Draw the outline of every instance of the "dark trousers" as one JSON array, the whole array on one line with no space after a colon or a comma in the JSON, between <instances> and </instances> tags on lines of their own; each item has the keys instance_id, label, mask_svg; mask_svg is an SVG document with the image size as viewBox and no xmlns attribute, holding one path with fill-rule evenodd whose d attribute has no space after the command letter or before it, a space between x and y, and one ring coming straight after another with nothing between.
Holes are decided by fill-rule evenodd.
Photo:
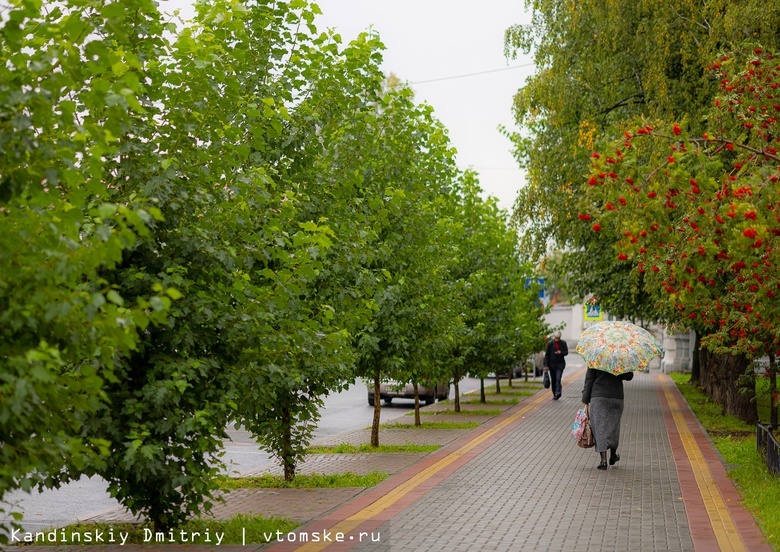
<instances>
[{"instance_id":1,"label":"dark trousers","mask_svg":"<svg viewBox=\"0 0 780 552\"><path fill-rule=\"evenodd\" d=\"M551 384L550 388L553 395L562 395L562 375L565 367L561 366L556 367L550 367L549 369Z\"/></svg>"}]
</instances>

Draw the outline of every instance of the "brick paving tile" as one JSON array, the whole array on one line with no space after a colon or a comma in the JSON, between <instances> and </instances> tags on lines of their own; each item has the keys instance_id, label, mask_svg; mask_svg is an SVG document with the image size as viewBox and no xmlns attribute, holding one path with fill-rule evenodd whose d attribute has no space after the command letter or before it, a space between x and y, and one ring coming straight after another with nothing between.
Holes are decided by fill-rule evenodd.
<instances>
[{"instance_id":1,"label":"brick paving tile","mask_svg":"<svg viewBox=\"0 0 780 552\"><path fill-rule=\"evenodd\" d=\"M470 429L410 429L382 428L380 432L380 444L393 445L415 444L446 445L468 432ZM332 446L344 443L354 445L370 443L370 430L360 430L326 439L316 443L323 446Z\"/></svg>"},{"instance_id":2,"label":"brick paving tile","mask_svg":"<svg viewBox=\"0 0 780 552\"><path fill-rule=\"evenodd\" d=\"M394 474L416 463L430 453L368 453L346 454L317 454L308 456L297 468L297 473L304 474L318 473L322 474L353 473L362 475L376 471ZM255 473L264 473L279 474L283 473L280 466L270 466Z\"/></svg>"},{"instance_id":3,"label":"brick paving tile","mask_svg":"<svg viewBox=\"0 0 780 552\"><path fill-rule=\"evenodd\" d=\"M230 491L226 497L226 503L215 505L211 515L217 519L226 519L239 514L252 514L266 516L273 516L289 518L302 523L326 514L336 506L352 499L363 492L364 488L331 488L323 489L238 489Z\"/></svg>"},{"instance_id":4,"label":"brick paving tile","mask_svg":"<svg viewBox=\"0 0 780 552\"><path fill-rule=\"evenodd\" d=\"M420 531L425 520L448 519L456 523L445 527L433 523L425 529L427 542L437 542L446 537L461 547L483 550L644 550L645 540L640 547L628 545L639 542L637 532L649 527L665 532L665 550L694 550L688 534L684 506L678 501L675 481L666 475L675 470L668 445L655 440L666 434L662 417L647 412L655 400L656 388L639 380L626 385L626 409L622 434L622 462L606 472L596 472L597 454L575 447L567 434L577 407L579 390L571 385L564 388L564 397L561 401L545 403L540 411L527 418L479 455L379 528L388 550L414 549L415 531ZM357 545L354 550L375 550L372 544ZM566 521L556 524L555 532L548 529L550 519ZM658 513L651 507L660 500Z\"/></svg>"},{"instance_id":5,"label":"brick paving tile","mask_svg":"<svg viewBox=\"0 0 780 552\"><path fill-rule=\"evenodd\" d=\"M363 487L325 489L239 489L217 494L225 499L224 503L216 502L210 515L218 519L224 519L240 514L287 517L301 523L310 521L351 500L364 491ZM298 466L298 474L333 474L349 472L362 475L377 471L393 475L419 462L431 453L412 453L315 454L308 456ZM466 434L469 430L385 429L380 432L380 440L386 444L402 444L412 443L445 445ZM104 522L108 521L138 523L143 521L122 507L90 517L82 521ZM370 430L360 430L324 440L317 443L324 446L342 443L360 444L370 442ZM283 473L280 466L270 464L244 474L248 476L266 473L276 475Z\"/></svg>"},{"instance_id":6,"label":"brick paving tile","mask_svg":"<svg viewBox=\"0 0 780 552\"><path fill-rule=\"evenodd\" d=\"M485 450L394 514L373 524L371 529L381 536L382 546L365 542L348 547L353 551L462 550L491 550L606 551L647 550L689 552L696 550L691 534L690 515L682 499L675 461L658 393L658 376L640 373L632 382L625 385L626 397L621 436L621 461L606 472L597 471L598 454L574 446L568 432L579 404L580 382L564 381L564 396L560 401L544 400L537 411L514 424Z\"/></svg>"},{"instance_id":7,"label":"brick paving tile","mask_svg":"<svg viewBox=\"0 0 780 552\"><path fill-rule=\"evenodd\" d=\"M465 423L475 422L481 424L495 417L496 414L485 415L467 414L460 414L454 413L443 412L433 415L421 416L421 422L442 422ZM391 430L401 425L414 425L414 417L409 418L404 417L394 420L390 426L380 429L380 443L382 439L382 431ZM426 428L420 430L428 431ZM509 409L507 408L501 410Z\"/></svg>"},{"instance_id":8,"label":"brick paving tile","mask_svg":"<svg viewBox=\"0 0 780 552\"><path fill-rule=\"evenodd\" d=\"M238 514L253 514L268 517L273 516L289 518L302 523L323 515L339 505L354 498L366 490L362 488L315 488L313 489L237 489L218 493L218 497L225 498L224 502L216 502L207 517L218 519L227 519ZM95 522L122 522L137 523L142 520L123 509L118 509L83 520Z\"/></svg>"}]
</instances>

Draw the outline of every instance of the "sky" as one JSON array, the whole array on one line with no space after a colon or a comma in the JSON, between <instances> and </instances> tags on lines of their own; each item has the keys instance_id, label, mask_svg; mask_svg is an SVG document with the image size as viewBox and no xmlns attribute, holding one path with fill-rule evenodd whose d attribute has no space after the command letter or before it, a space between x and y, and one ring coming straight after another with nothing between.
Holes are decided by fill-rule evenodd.
<instances>
[{"instance_id":1,"label":"sky","mask_svg":"<svg viewBox=\"0 0 780 552\"><path fill-rule=\"evenodd\" d=\"M513 96L533 71L532 58L521 54L517 59L507 60L504 56L504 30L513 24L530 22L530 15L524 12L524 0L388 0L316 0L323 13L316 22L318 28L335 28L346 42L370 27L377 31L385 47L383 70L410 84L417 100L431 105L437 117L449 131L450 139L458 152L457 161L461 168L471 168L479 173L481 186L487 195L495 196L501 208L510 212L518 190L524 184L524 177L511 152L512 144L499 130L500 125L515 131L511 110Z\"/></svg>"},{"instance_id":2,"label":"sky","mask_svg":"<svg viewBox=\"0 0 780 552\"><path fill-rule=\"evenodd\" d=\"M470 168L476 171L485 194L496 197L500 208L510 213L518 190L524 183L524 176L511 153L512 144L499 130L499 125L515 131L511 110L513 96L533 71L532 59L521 54L514 61L504 58L503 36L508 25L530 22L530 15L524 12L524 0L395 0L315 0L323 13L314 21L318 29L332 28L338 32L346 44L361 32L371 29L377 32L386 47L382 69L387 74L392 73L412 87L417 101L430 104L438 118L448 130L451 141L457 152L457 164L463 169ZM190 0L169 0L161 2L163 10L170 13L174 8L181 8L184 17L189 10Z\"/></svg>"}]
</instances>

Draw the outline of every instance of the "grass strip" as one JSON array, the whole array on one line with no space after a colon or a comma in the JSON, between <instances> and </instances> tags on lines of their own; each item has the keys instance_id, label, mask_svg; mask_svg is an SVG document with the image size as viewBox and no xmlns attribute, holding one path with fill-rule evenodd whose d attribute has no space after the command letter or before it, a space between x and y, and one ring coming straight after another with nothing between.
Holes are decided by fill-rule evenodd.
<instances>
[{"instance_id":1,"label":"grass strip","mask_svg":"<svg viewBox=\"0 0 780 552\"><path fill-rule=\"evenodd\" d=\"M341 443L334 446L315 446L311 447L307 450L307 454L346 454L369 453L403 453L432 452L439 449L441 445L425 445L409 443L401 445L381 445L374 447L369 443L365 443L357 445L346 443Z\"/></svg>"},{"instance_id":2,"label":"grass strip","mask_svg":"<svg viewBox=\"0 0 780 552\"><path fill-rule=\"evenodd\" d=\"M517 390L509 392L503 392L499 394L495 393L494 391L486 392L485 395L486 400L498 400L517 401L519 397L526 397L535 395L539 390ZM460 400L461 404L468 403L479 402L480 398L480 393L461 396ZM449 399L445 401L440 401L441 404L454 404L454 399Z\"/></svg>"},{"instance_id":3,"label":"grass strip","mask_svg":"<svg viewBox=\"0 0 780 552\"><path fill-rule=\"evenodd\" d=\"M224 490L262 488L331 488L354 487L372 487L390 476L384 472L375 471L364 475L348 472L333 474L297 474L292 481L286 481L282 475L263 474L256 476L241 477L235 478L223 477L218 480L219 488Z\"/></svg>"},{"instance_id":4,"label":"grass strip","mask_svg":"<svg viewBox=\"0 0 780 552\"><path fill-rule=\"evenodd\" d=\"M503 397L526 396L534 395L541 387L538 388L511 388L507 391L504 387L500 393L496 393L494 388L486 389L485 393L486 397ZM468 398L479 397L480 393L478 391L475 393L471 393L467 395L462 395L461 400Z\"/></svg>"},{"instance_id":5,"label":"grass strip","mask_svg":"<svg viewBox=\"0 0 780 552\"><path fill-rule=\"evenodd\" d=\"M426 421L417 426L411 423L395 422L391 422L380 425L380 428L387 429L439 429L448 430L469 429L473 429L481 425L479 422L461 422L439 421Z\"/></svg>"},{"instance_id":6,"label":"grass strip","mask_svg":"<svg viewBox=\"0 0 780 552\"><path fill-rule=\"evenodd\" d=\"M518 404L519 400L518 398L486 398L486 402L480 402L479 398L466 400L461 399L461 404L473 404L496 405L513 405ZM493 395L493 397L500 397L500 395Z\"/></svg>"},{"instance_id":7,"label":"grass strip","mask_svg":"<svg viewBox=\"0 0 780 552\"><path fill-rule=\"evenodd\" d=\"M173 530L156 535L152 524L147 522L141 524L121 523L80 523L53 530L60 540L55 543L46 542L42 544L72 545L95 545L108 546L121 544L152 545L156 548L165 545L217 545L218 539L220 545L262 544L275 540L277 532L288 533L301 524L287 518L246 515L238 515L225 520L219 520L208 518L197 518L189 521ZM96 534L101 534L102 542L96 542ZM108 542L111 537L115 539L114 543Z\"/></svg>"},{"instance_id":8,"label":"grass strip","mask_svg":"<svg viewBox=\"0 0 780 552\"><path fill-rule=\"evenodd\" d=\"M718 435L729 434L744 434L746 431L755 436L755 428L733 416L723 414L722 408L718 406L698 387L690 383L690 375L681 373L670 373L672 378L701 423L708 431Z\"/></svg>"},{"instance_id":9,"label":"grass strip","mask_svg":"<svg viewBox=\"0 0 780 552\"><path fill-rule=\"evenodd\" d=\"M500 409L475 409L469 410L465 409L458 412L452 409L443 410L421 411L420 414L426 416L449 415L478 416L493 416L501 414L504 410ZM409 413L405 416L412 416L414 413Z\"/></svg>"},{"instance_id":10,"label":"grass strip","mask_svg":"<svg viewBox=\"0 0 780 552\"><path fill-rule=\"evenodd\" d=\"M742 503L754 516L764 536L773 550L780 550L780 477L774 475L769 472L764 459L757 449L755 428L732 416L723 415L721 408L716 405L697 387L689 383L690 375L672 372L671 377L690 406L694 414L711 437L714 444L727 464L727 473L738 489L743 499Z\"/></svg>"}]
</instances>

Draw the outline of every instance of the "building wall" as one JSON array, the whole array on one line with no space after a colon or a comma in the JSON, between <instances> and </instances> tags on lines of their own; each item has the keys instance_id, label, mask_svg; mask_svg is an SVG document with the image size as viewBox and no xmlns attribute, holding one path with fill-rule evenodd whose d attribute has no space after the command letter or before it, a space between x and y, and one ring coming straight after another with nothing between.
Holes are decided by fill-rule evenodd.
<instances>
[{"instance_id":1,"label":"building wall","mask_svg":"<svg viewBox=\"0 0 780 552\"><path fill-rule=\"evenodd\" d=\"M552 327L558 327L563 324L561 331L561 338L568 343L566 344L571 348L575 347L582 329L582 310L580 305L578 309L571 305L554 305L545 316L548 325ZM579 311L579 320L576 315Z\"/></svg>"},{"instance_id":2,"label":"building wall","mask_svg":"<svg viewBox=\"0 0 780 552\"><path fill-rule=\"evenodd\" d=\"M664 355L661 361L661 371L665 373L671 372L690 371L692 364L692 352L695 342L695 334L692 330L686 333L670 334L664 333L663 347Z\"/></svg>"}]
</instances>

